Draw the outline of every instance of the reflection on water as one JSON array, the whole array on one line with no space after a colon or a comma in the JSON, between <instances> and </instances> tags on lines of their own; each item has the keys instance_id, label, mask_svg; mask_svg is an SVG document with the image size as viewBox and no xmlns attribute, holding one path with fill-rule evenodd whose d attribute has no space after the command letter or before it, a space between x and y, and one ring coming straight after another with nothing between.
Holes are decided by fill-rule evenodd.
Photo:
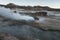
<instances>
[{"instance_id":1,"label":"reflection on water","mask_svg":"<svg viewBox=\"0 0 60 40\"><path fill-rule=\"evenodd\" d=\"M60 40L60 32L50 31L44 31L34 27L27 25L9 25L11 26L6 26L0 27L0 32L4 32L9 33L16 36L21 36L24 37L22 36L28 37L26 36L36 38L42 40Z\"/></svg>"}]
</instances>

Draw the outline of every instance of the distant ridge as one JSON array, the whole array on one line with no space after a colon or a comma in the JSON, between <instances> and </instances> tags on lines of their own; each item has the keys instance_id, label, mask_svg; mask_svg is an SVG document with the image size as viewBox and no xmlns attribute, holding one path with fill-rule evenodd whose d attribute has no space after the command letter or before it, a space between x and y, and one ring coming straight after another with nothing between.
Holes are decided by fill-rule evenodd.
<instances>
[{"instance_id":1,"label":"distant ridge","mask_svg":"<svg viewBox=\"0 0 60 40\"><path fill-rule=\"evenodd\" d=\"M20 8L30 10L43 10L54 11L60 11L60 9L51 8L47 6L32 6L34 7L30 6L20 6L13 3L8 3L10 4L4 5L0 4L1 7L12 8Z\"/></svg>"}]
</instances>

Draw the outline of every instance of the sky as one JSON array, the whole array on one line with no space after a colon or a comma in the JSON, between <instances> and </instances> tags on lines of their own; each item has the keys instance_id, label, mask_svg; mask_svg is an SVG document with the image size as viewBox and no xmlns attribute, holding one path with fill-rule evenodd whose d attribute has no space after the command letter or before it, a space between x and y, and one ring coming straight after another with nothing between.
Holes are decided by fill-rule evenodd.
<instances>
[{"instance_id":1,"label":"sky","mask_svg":"<svg viewBox=\"0 0 60 40\"><path fill-rule=\"evenodd\" d=\"M18 5L27 5L25 6L29 5L34 6L38 5L43 6L48 6L54 8L60 8L60 0L0 0L0 4L5 4L5 5L9 3L14 3Z\"/></svg>"}]
</instances>

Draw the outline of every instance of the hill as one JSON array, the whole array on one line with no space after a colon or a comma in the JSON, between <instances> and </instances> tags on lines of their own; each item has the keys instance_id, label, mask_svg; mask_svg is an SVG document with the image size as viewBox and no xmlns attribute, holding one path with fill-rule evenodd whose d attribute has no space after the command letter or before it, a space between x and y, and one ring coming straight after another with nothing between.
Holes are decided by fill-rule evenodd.
<instances>
[{"instance_id":1,"label":"hill","mask_svg":"<svg viewBox=\"0 0 60 40\"><path fill-rule=\"evenodd\" d=\"M13 3L8 3L10 4L4 5L0 4L1 7L12 8L20 8L28 10L43 10L54 11L60 11L60 9L51 8L47 6L23 6L17 5Z\"/></svg>"}]
</instances>

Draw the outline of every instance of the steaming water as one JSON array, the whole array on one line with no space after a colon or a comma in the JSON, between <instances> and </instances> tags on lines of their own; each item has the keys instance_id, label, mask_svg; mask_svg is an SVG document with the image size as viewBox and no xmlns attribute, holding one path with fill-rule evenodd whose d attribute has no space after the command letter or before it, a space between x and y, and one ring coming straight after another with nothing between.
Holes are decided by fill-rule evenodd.
<instances>
[{"instance_id":1,"label":"steaming water","mask_svg":"<svg viewBox=\"0 0 60 40\"><path fill-rule=\"evenodd\" d=\"M13 34L11 35L16 36L25 37L23 36L28 37L30 37L35 38L41 40L60 40L60 32L55 31L57 32L53 31L44 31L40 29L27 25L9 25L11 26L7 25L3 26L0 25L0 32L3 32ZM20 15L18 13L14 13L10 11L12 10L4 8L0 8L0 15L4 16L5 17L17 20L32 20L30 19L34 20L33 17ZM44 18L40 18L40 20L38 21L42 22L46 19Z\"/></svg>"},{"instance_id":2,"label":"steaming water","mask_svg":"<svg viewBox=\"0 0 60 40\"><path fill-rule=\"evenodd\" d=\"M8 18L15 20L24 20L29 21L27 20L31 21L29 20L33 21L35 19L33 17L26 15L22 15L18 13L14 13L9 9L1 7L0 8L0 15L5 17Z\"/></svg>"}]
</instances>

